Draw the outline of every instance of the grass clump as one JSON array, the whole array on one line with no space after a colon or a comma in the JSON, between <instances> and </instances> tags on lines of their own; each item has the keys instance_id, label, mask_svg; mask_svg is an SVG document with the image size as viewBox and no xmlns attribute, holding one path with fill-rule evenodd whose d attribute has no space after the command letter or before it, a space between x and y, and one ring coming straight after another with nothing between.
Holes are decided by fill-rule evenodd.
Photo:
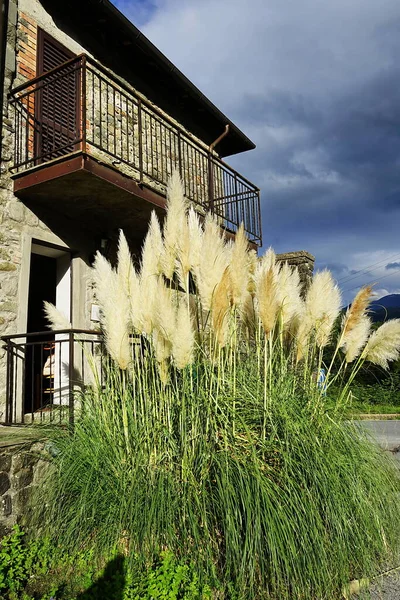
<instances>
[{"instance_id":1,"label":"grass clump","mask_svg":"<svg viewBox=\"0 0 400 600\"><path fill-rule=\"evenodd\" d=\"M73 432L55 432L55 468L42 490L49 533L67 547L91 546L100 556L123 542L127 558L149 566L165 549L182 562L191 561L202 580L214 586L216 597L245 599L330 600L341 595L342 588L349 580L372 574L399 549L400 524L398 504L399 478L393 463L344 417L354 376L368 359L383 365L395 358L400 346L400 323L370 337L366 313L370 291L364 292L344 316L329 365L322 359L340 309L340 294L328 272L317 273L304 300L298 273L287 265L279 266L271 249L259 260L248 248L243 227L238 230L234 244L224 241L218 221L209 215L202 226L186 203L176 175L169 187L169 207L163 232L154 216L144 245L140 272L134 269L126 240L121 233L117 268L98 255L94 272L98 298L103 310L103 327L110 360L107 372L96 372L96 357L92 357L95 383L82 400L81 413ZM339 385L332 407L326 405L325 390ZM321 368L327 373L324 387L316 383Z\"/></svg>"}]
</instances>

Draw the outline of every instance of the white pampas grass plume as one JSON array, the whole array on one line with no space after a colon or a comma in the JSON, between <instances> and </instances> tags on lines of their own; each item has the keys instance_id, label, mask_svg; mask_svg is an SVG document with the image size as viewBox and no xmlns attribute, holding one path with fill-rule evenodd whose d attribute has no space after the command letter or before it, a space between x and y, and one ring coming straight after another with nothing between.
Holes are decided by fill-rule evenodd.
<instances>
[{"instance_id":1,"label":"white pampas grass plume","mask_svg":"<svg viewBox=\"0 0 400 600\"><path fill-rule=\"evenodd\" d=\"M334 281L330 272L326 270L317 273L314 277L307 294L304 306L304 314L298 329L297 339L298 343L298 350L302 354L311 334L314 333L317 346L321 348L325 346L329 341L333 326L336 319L339 314L341 303L341 298L340 291Z\"/></svg>"},{"instance_id":2,"label":"white pampas grass plume","mask_svg":"<svg viewBox=\"0 0 400 600\"><path fill-rule=\"evenodd\" d=\"M347 363L351 363L359 356L361 351L365 345L369 336L371 327L371 321L367 316L361 315L350 331L347 331L343 345L345 353L345 359Z\"/></svg>"},{"instance_id":3,"label":"white pampas grass plume","mask_svg":"<svg viewBox=\"0 0 400 600\"><path fill-rule=\"evenodd\" d=\"M203 239L203 230L199 220L199 218L192 206L188 214L187 221L189 232L189 239L190 243L189 248L189 253L190 269L193 271L197 269L198 270L200 266L202 258L201 252Z\"/></svg>"},{"instance_id":4,"label":"white pampas grass plume","mask_svg":"<svg viewBox=\"0 0 400 600\"><path fill-rule=\"evenodd\" d=\"M155 328L162 333L162 336L171 344L172 344L174 337L176 325L176 309L177 311L176 300L177 296L175 291L167 288L162 279L160 278L157 283L156 294L156 313Z\"/></svg>"},{"instance_id":5,"label":"white pampas grass plume","mask_svg":"<svg viewBox=\"0 0 400 600\"><path fill-rule=\"evenodd\" d=\"M229 329L229 317L232 301L232 288L231 273L228 267L226 268L220 281L216 288L212 305L212 321L214 334L220 347L224 347L228 341Z\"/></svg>"},{"instance_id":6,"label":"white pampas grass plume","mask_svg":"<svg viewBox=\"0 0 400 600\"><path fill-rule=\"evenodd\" d=\"M176 269L181 287L184 291L188 291L189 283L189 273L191 268L190 245L190 234L187 219L185 218L182 223L181 228L181 233L177 251L177 262Z\"/></svg>"},{"instance_id":7,"label":"white pampas grass plume","mask_svg":"<svg viewBox=\"0 0 400 600\"><path fill-rule=\"evenodd\" d=\"M271 268L277 273L279 269L276 260L276 255L273 249L270 246L265 253L258 262L257 269L258 272L260 268L265 270L265 271Z\"/></svg>"},{"instance_id":8,"label":"white pampas grass plume","mask_svg":"<svg viewBox=\"0 0 400 600\"><path fill-rule=\"evenodd\" d=\"M256 250L250 249L248 253L248 268L249 272L248 285L248 292L253 296L255 292L255 279L258 267L260 263Z\"/></svg>"},{"instance_id":9,"label":"white pampas grass plume","mask_svg":"<svg viewBox=\"0 0 400 600\"><path fill-rule=\"evenodd\" d=\"M110 355L117 363L123 371L127 368L131 360L128 323L130 311L128 306L128 314L121 311L121 307L126 305L126 290L122 283L122 278L118 277L118 273L114 271L106 259L99 253L97 252L93 269L93 273L96 290L96 294L101 310L101 320L104 330L106 346Z\"/></svg>"},{"instance_id":10,"label":"white pampas grass plume","mask_svg":"<svg viewBox=\"0 0 400 600\"><path fill-rule=\"evenodd\" d=\"M378 365L387 370L389 361L397 360L400 356L400 319L393 319L385 323L372 333L361 355L366 360Z\"/></svg>"},{"instance_id":11,"label":"white pampas grass plume","mask_svg":"<svg viewBox=\"0 0 400 600\"><path fill-rule=\"evenodd\" d=\"M180 178L179 173L175 170L169 180L167 188L167 213L164 222L163 235L164 233L164 251L162 257L162 264L163 272L167 279L172 279L175 269L175 263L183 230L185 224L188 207L188 202L185 198L182 182Z\"/></svg>"},{"instance_id":12,"label":"white pampas grass plume","mask_svg":"<svg viewBox=\"0 0 400 600\"><path fill-rule=\"evenodd\" d=\"M361 288L355 297L351 305L346 312L342 325L342 345L347 344L347 336L358 323L361 318L366 315L367 308L371 300L372 290L372 286L366 286Z\"/></svg>"},{"instance_id":13,"label":"white pampas grass plume","mask_svg":"<svg viewBox=\"0 0 400 600\"><path fill-rule=\"evenodd\" d=\"M243 323L248 330L250 334L255 331L256 323L256 314L253 295L249 291L245 297L241 311L241 315Z\"/></svg>"},{"instance_id":14,"label":"white pampas grass plume","mask_svg":"<svg viewBox=\"0 0 400 600\"><path fill-rule=\"evenodd\" d=\"M155 273L160 274L162 273L162 258L164 251L164 244L159 220L155 212L156 211L152 211L148 233L149 240L148 241L148 245L151 247L153 259L153 269Z\"/></svg>"},{"instance_id":15,"label":"white pampas grass plume","mask_svg":"<svg viewBox=\"0 0 400 600\"><path fill-rule=\"evenodd\" d=\"M235 236L235 238L230 255L229 271L230 277L232 301L233 305L240 308L243 304L244 300L246 296L249 282L249 262L248 241L245 234L244 225L241 224Z\"/></svg>"},{"instance_id":16,"label":"white pampas grass plume","mask_svg":"<svg viewBox=\"0 0 400 600\"><path fill-rule=\"evenodd\" d=\"M201 254L201 261L199 267L194 270L195 279L197 288L201 301L203 310L210 310L216 288L221 279L226 268L228 259L227 252L221 233L220 226L215 218L211 214L207 214L205 221L204 232L202 239Z\"/></svg>"},{"instance_id":17,"label":"white pampas grass plume","mask_svg":"<svg viewBox=\"0 0 400 600\"><path fill-rule=\"evenodd\" d=\"M45 316L51 327L54 331L60 330L71 329L71 324L69 320L63 312L58 309L51 303L44 301L44 308Z\"/></svg>"},{"instance_id":18,"label":"white pampas grass plume","mask_svg":"<svg viewBox=\"0 0 400 600\"><path fill-rule=\"evenodd\" d=\"M194 342L194 334L191 317L186 303L182 301L179 306L176 318L176 325L172 341L172 354L175 365L179 369L184 369L185 367L193 362Z\"/></svg>"},{"instance_id":19,"label":"white pampas grass plume","mask_svg":"<svg viewBox=\"0 0 400 600\"><path fill-rule=\"evenodd\" d=\"M139 294L137 303L134 300L135 296L131 294L131 308L132 319L136 317L137 323L136 327L147 335L151 335L157 319L157 289L161 271L161 260L163 252L163 244L159 222L155 213L153 212L151 217L150 226L143 245L141 260L141 267L138 279Z\"/></svg>"},{"instance_id":20,"label":"white pampas grass plume","mask_svg":"<svg viewBox=\"0 0 400 600\"><path fill-rule=\"evenodd\" d=\"M289 329L293 320L296 320L302 310L301 290L300 277L298 271L298 269L290 267L286 262L280 268L277 279L277 287L280 318L281 325L284 330Z\"/></svg>"},{"instance_id":21,"label":"white pampas grass plume","mask_svg":"<svg viewBox=\"0 0 400 600\"><path fill-rule=\"evenodd\" d=\"M117 270L118 276L121 280L121 285L125 288L127 295L129 292L129 283L130 279L133 269L133 265L130 250L125 236L122 230L120 230L119 235L118 249L117 260Z\"/></svg>"},{"instance_id":22,"label":"white pampas grass plume","mask_svg":"<svg viewBox=\"0 0 400 600\"><path fill-rule=\"evenodd\" d=\"M279 306L279 299L277 281L277 273L274 265L270 260L261 263L255 281L256 287L255 292L258 309L258 313L266 335L269 335L275 326L277 318Z\"/></svg>"}]
</instances>

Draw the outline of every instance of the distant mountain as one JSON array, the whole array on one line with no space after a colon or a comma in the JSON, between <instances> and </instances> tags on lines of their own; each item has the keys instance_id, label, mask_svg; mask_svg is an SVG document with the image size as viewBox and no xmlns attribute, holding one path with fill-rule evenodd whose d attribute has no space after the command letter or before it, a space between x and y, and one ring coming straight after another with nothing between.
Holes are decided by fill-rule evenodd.
<instances>
[{"instance_id":1,"label":"distant mountain","mask_svg":"<svg viewBox=\"0 0 400 600\"><path fill-rule=\"evenodd\" d=\"M370 315L371 319L375 322L380 322L390 320L388 319L400 318L400 294L391 294L372 302L369 307Z\"/></svg>"}]
</instances>

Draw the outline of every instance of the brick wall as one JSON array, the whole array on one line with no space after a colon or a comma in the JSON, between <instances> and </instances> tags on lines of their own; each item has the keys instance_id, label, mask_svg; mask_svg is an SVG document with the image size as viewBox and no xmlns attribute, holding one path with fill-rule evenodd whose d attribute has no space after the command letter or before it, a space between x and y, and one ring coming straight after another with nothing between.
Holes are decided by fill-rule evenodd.
<instances>
[{"instance_id":1,"label":"brick wall","mask_svg":"<svg viewBox=\"0 0 400 600\"><path fill-rule=\"evenodd\" d=\"M37 23L30 17L21 11L18 16L17 31L17 37L18 37L16 58L17 66L17 75L24 79L33 79L36 75L36 63L37 41Z\"/></svg>"}]
</instances>

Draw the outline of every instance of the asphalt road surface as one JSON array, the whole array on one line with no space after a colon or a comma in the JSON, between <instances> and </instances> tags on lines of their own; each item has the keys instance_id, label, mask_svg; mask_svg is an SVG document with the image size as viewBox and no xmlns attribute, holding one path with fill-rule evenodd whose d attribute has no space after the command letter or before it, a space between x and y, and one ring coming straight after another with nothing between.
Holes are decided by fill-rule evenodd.
<instances>
[{"instance_id":1,"label":"asphalt road surface","mask_svg":"<svg viewBox=\"0 0 400 600\"><path fill-rule=\"evenodd\" d=\"M373 437L384 450L392 452L395 458L400 461L400 420L373 420L369 421L360 421L359 425L369 431ZM363 598L370 600L400 600L400 569L399 569L373 582L368 592L365 592L364 596L360 596L360 600Z\"/></svg>"}]
</instances>

